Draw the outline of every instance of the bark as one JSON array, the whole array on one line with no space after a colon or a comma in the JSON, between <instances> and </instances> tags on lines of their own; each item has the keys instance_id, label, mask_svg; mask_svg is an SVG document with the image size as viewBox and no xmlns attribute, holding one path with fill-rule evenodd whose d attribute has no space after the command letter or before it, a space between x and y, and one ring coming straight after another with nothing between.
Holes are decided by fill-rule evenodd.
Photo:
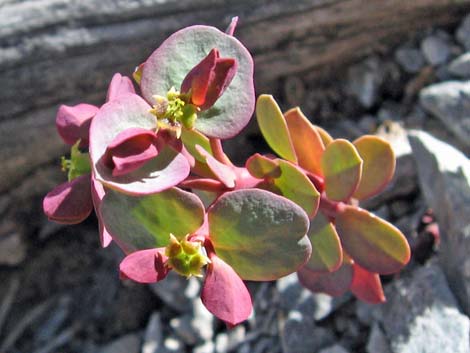
<instances>
[{"instance_id":1,"label":"bark","mask_svg":"<svg viewBox=\"0 0 470 353\"><path fill-rule=\"evenodd\" d=\"M114 72L129 74L171 33L183 27L194 24L210 24L224 29L232 16L240 16L239 25L235 33L255 56L257 92L270 92L280 78L300 73L318 74L331 71L371 52L392 45L409 34L430 26L456 24L470 7L470 0L296 0L261 1L241 0L85 0L80 1L58 0L0 0L0 156L2 163L0 178L0 193L11 190L40 167L48 164L62 153L64 147L55 131L54 120L57 106L62 103L73 104L84 102L99 104L103 102L106 87Z\"/></svg>"}]
</instances>

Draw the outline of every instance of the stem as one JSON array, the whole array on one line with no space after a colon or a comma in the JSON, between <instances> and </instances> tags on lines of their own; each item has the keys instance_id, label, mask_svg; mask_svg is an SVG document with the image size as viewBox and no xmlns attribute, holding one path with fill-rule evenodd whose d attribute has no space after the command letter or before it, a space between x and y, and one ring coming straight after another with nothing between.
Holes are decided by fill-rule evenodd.
<instances>
[{"instance_id":1,"label":"stem","mask_svg":"<svg viewBox=\"0 0 470 353\"><path fill-rule=\"evenodd\" d=\"M233 164L223 150L222 145L220 139L210 138L209 139L209 140L213 155L218 161L228 166L233 166Z\"/></svg>"},{"instance_id":2,"label":"stem","mask_svg":"<svg viewBox=\"0 0 470 353\"><path fill-rule=\"evenodd\" d=\"M197 189L206 191L217 192L217 193L226 190L226 188L223 183L217 180L206 178L188 178L180 183L179 186L185 188Z\"/></svg>"},{"instance_id":3,"label":"stem","mask_svg":"<svg viewBox=\"0 0 470 353\"><path fill-rule=\"evenodd\" d=\"M343 211L345 205L343 202L339 201L339 202L328 199L324 191L321 195L320 199L320 203L319 207L324 214L329 217L333 219L337 216L337 214Z\"/></svg>"}]
</instances>

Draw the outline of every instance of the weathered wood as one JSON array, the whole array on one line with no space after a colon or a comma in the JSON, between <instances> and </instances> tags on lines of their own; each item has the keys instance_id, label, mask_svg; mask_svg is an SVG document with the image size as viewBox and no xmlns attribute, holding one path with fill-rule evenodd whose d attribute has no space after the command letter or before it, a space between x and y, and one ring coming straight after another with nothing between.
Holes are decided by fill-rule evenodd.
<instances>
[{"instance_id":1,"label":"weathered wood","mask_svg":"<svg viewBox=\"0 0 470 353\"><path fill-rule=\"evenodd\" d=\"M114 71L128 74L156 48L169 34L182 27L199 23L225 27L233 15L241 16L236 34L252 52L255 58L257 87L259 92L269 92L278 78L304 72L314 73L341 66L378 48L390 45L408 34L431 25L456 24L470 7L470 0L295 0L262 1L240 0L84 0L79 1L59 0L0 0L0 156L2 163L0 178L0 193L6 191L35 169L58 157L63 148L54 130L55 110L58 104L85 102L101 104L107 85Z\"/></svg>"}]
</instances>

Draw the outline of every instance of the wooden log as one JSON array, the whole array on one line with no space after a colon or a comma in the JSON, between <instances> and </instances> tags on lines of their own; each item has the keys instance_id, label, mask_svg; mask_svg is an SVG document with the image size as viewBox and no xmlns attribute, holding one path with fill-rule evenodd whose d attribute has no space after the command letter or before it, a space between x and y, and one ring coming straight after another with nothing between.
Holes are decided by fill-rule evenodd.
<instances>
[{"instance_id":1,"label":"wooden log","mask_svg":"<svg viewBox=\"0 0 470 353\"><path fill-rule=\"evenodd\" d=\"M240 19L236 34L255 56L257 92L272 92L278 79L289 75L309 72L310 76L340 67L377 49L390 46L409 34L430 26L456 24L470 7L470 0L296 0L261 1L241 0L88 0L75 1L63 0L0 0L0 157L2 162L0 177L0 193L7 191L38 168L57 158L63 151L63 145L55 133L54 120L56 107L62 103L73 104L83 102L99 104L103 102L106 87L114 71L129 75L135 66L141 62L171 33L183 27L194 24L211 24L223 29L234 15L239 15Z\"/></svg>"}]
</instances>

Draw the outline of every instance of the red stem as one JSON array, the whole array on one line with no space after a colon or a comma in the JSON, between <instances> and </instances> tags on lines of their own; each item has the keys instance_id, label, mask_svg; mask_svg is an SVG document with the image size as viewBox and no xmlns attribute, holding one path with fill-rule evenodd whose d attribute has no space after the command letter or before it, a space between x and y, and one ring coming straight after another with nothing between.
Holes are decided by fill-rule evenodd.
<instances>
[{"instance_id":1,"label":"red stem","mask_svg":"<svg viewBox=\"0 0 470 353\"><path fill-rule=\"evenodd\" d=\"M339 202L328 199L324 191L321 195L319 208L324 214L330 218L335 219L338 213L342 212L345 206L344 202Z\"/></svg>"},{"instance_id":2,"label":"red stem","mask_svg":"<svg viewBox=\"0 0 470 353\"><path fill-rule=\"evenodd\" d=\"M192 178L190 177L179 184L180 187L188 188L192 188L206 191L217 192L217 193L226 190L226 188L223 183L217 180L206 178Z\"/></svg>"},{"instance_id":3,"label":"red stem","mask_svg":"<svg viewBox=\"0 0 470 353\"><path fill-rule=\"evenodd\" d=\"M218 161L228 166L233 166L233 164L223 150L222 145L220 139L210 138L209 139L209 140L213 155Z\"/></svg>"}]
</instances>

